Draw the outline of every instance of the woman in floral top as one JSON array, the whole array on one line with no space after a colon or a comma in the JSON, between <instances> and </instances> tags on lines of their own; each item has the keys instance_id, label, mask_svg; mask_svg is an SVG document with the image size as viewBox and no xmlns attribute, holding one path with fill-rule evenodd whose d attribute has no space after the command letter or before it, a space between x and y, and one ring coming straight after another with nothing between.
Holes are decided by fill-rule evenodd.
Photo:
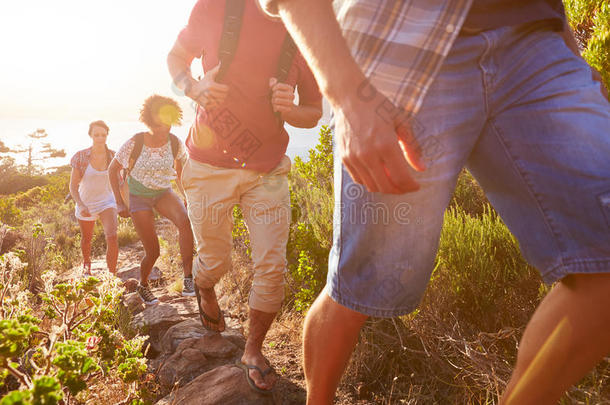
<instances>
[{"instance_id":1,"label":"woman in floral top","mask_svg":"<svg viewBox=\"0 0 610 405\"><path fill-rule=\"evenodd\" d=\"M148 286L148 279L152 268L159 255L159 243L155 228L153 208L161 215L169 219L178 228L180 250L183 264L184 284L182 296L194 296L192 276L193 236L184 203L172 190L170 181L175 180L181 194L184 195L180 178L182 170L182 164L186 156L185 148L170 131L172 125L181 125L182 111L176 102L170 98L154 95L146 100L141 110L140 120L149 128L148 132L138 134L122 145L112 162L109 170L112 188L117 202L119 214L124 217L131 215L135 228L143 244L145 255L141 262L140 271L140 283L137 288L139 295L148 306L159 302ZM122 170L127 173L127 180L129 191L129 209L120 195L117 175ZM138 142L141 149L139 156L132 156L133 149L138 147Z\"/></svg>"},{"instance_id":2,"label":"woman in floral top","mask_svg":"<svg viewBox=\"0 0 610 405\"><path fill-rule=\"evenodd\" d=\"M108 174L108 167L114 155L113 151L108 149L106 144L109 128L103 121L95 121L90 124L88 133L92 140L92 146L76 153L71 160L72 171L70 181L70 193L76 204L75 214L78 220L81 231L81 247L83 258L83 275L91 275L91 244L95 222L99 217L103 226L107 245L106 260L109 271L115 274L117 265L118 253L117 226L117 208L114 196L110 186Z\"/></svg>"}]
</instances>

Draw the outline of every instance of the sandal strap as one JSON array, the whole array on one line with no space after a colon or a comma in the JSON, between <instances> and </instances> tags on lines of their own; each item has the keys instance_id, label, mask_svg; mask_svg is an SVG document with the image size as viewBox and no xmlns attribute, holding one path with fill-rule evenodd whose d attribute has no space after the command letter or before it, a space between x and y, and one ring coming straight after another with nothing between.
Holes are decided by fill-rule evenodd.
<instances>
[{"instance_id":1,"label":"sandal strap","mask_svg":"<svg viewBox=\"0 0 610 405\"><path fill-rule=\"evenodd\" d=\"M270 373L274 371L275 370L271 367L270 367L264 371L262 371L259 367L255 365L251 365L243 363L242 363L246 368L255 370L259 372L263 378L269 374Z\"/></svg>"},{"instance_id":2,"label":"sandal strap","mask_svg":"<svg viewBox=\"0 0 610 405\"><path fill-rule=\"evenodd\" d=\"M206 321L215 324L220 324L221 321L223 317L223 311L219 309L219 313L217 318L213 318L211 317L202 310L203 311L200 311L201 314Z\"/></svg>"}]
</instances>

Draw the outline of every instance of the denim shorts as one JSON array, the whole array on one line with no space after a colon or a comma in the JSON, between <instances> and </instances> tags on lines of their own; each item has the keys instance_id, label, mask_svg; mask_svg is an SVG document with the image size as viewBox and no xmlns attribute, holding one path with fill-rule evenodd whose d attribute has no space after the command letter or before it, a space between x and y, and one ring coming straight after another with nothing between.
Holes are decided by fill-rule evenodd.
<instances>
[{"instance_id":1,"label":"denim shorts","mask_svg":"<svg viewBox=\"0 0 610 405\"><path fill-rule=\"evenodd\" d=\"M599 82L593 81L590 67L567 48L560 34L539 26L509 27L458 37L414 120L414 135L422 149L428 170L413 174L422 187L417 192L400 195L370 193L362 186L354 183L336 154L335 165L335 186L334 239L330 255L326 293L341 305L370 316L391 317L409 313L417 307L430 278L438 246L443 216L461 170L465 165L478 181L492 204L517 239L526 260L538 269L546 283L552 283L572 273L610 273L610 103L601 95Z\"/></svg>"},{"instance_id":2,"label":"denim shorts","mask_svg":"<svg viewBox=\"0 0 610 405\"><path fill-rule=\"evenodd\" d=\"M153 209L159 200L164 197L168 193L174 193L170 188L164 192L154 197L148 197L136 195L129 193L129 212L131 213L139 211L153 211Z\"/></svg>"}]
</instances>

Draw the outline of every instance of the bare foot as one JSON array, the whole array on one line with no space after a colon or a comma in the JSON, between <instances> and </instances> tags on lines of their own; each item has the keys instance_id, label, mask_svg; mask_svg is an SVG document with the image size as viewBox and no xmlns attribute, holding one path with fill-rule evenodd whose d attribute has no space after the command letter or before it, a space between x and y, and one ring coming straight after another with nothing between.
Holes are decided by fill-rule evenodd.
<instances>
[{"instance_id":1,"label":"bare foot","mask_svg":"<svg viewBox=\"0 0 610 405\"><path fill-rule=\"evenodd\" d=\"M221 332L225 330L225 324L224 317L219 307L214 288L203 289L195 286L196 290L198 290L200 299L201 321L204 327L212 331Z\"/></svg>"}]
</instances>

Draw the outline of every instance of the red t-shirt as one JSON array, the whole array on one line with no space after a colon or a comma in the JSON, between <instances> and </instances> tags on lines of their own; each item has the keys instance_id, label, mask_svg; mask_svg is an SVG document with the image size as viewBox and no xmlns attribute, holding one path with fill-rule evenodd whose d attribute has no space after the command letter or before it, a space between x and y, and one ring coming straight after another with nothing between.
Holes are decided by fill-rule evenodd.
<instances>
[{"instance_id":1,"label":"red t-shirt","mask_svg":"<svg viewBox=\"0 0 610 405\"><path fill-rule=\"evenodd\" d=\"M249 169L264 172L268 172L278 165L286 150L288 142L288 134L272 109L269 79L275 76L286 31L281 21L272 21L260 11L254 0L246 0L239 43L233 60L223 80L229 87L229 93L223 104L209 111L198 105L196 121L191 128L186 143L190 157L198 161L220 167ZM188 24L179 35L179 43L194 57L202 57L203 71L208 72L219 64L218 49L224 21L225 0L199 0L192 11ZM297 87L300 103L310 103L321 100L321 94L313 76L302 56L297 52L285 83Z\"/></svg>"}]
</instances>

